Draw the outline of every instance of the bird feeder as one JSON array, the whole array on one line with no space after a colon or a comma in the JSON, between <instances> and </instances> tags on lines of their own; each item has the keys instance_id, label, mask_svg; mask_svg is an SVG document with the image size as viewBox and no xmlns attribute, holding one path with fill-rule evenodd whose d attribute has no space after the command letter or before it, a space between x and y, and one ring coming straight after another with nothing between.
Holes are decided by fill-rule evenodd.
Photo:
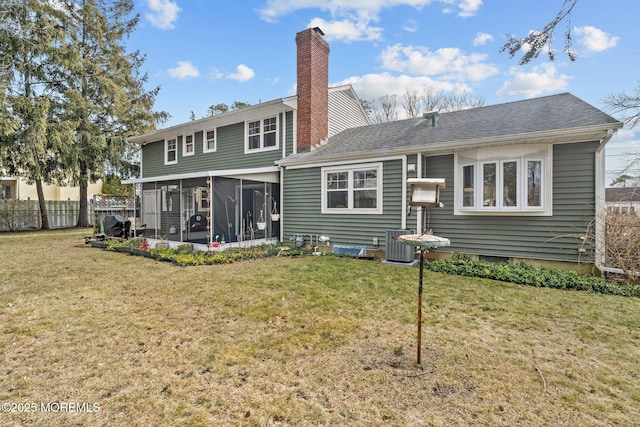
<instances>
[{"instance_id":1,"label":"bird feeder","mask_svg":"<svg viewBox=\"0 0 640 427\"><path fill-rule=\"evenodd\" d=\"M422 207L422 232L418 234L401 235L397 237L401 243L418 247L420 251L419 287L418 294L418 321L417 344L417 364L421 364L422 311L423 276L424 268L424 253L437 247L450 246L449 239L433 235L430 230L427 231L425 220L427 210L433 207L437 207L441 208L445 206L440 200L440 189L445 189L445 179L441 178L413 178L406 181L411 187L411 197L409 203L410 207L409 214L411 211L411 206L417 206Z\"/></svg>"},{"instance_id":2,"label":"bird feeder","mask_svg":"<svg viewBox=\"0 0 640 427\"><path fill-rule=\"evenodd\" d=\"M445 178L412 178L407 180L407 183L411 186L409 206L434 207L445 207L440 201L440 189L446 188L445 182Z\"/></svg>"}]
</instances>

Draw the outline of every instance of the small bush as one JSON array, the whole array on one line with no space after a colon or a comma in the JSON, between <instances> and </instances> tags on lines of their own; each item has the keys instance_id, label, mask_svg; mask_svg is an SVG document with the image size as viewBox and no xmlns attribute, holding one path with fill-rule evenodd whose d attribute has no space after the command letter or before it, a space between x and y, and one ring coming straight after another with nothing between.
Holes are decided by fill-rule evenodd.
<instances>
[{"instance_id":1,"label":"small bush","mask_svg":"<svg viewBox=\"0 0 640 427\"><path fill-rule=\"evenodd\" d=\"M531 286L594 292L605 294L640 297L640 285L620 285L608 282L602 278L583 276L573 272L565 272L557 269L545 267L537 267L523 262L511 263L495 263L484 261L473 261L464 255L454 254L449 260L437 260L425 263L425 268L437 272L474 277L484 278L509 282Z\"/></svg>"},{"instance_id":2,"label":"small bush","mask_svg":"<svg viewBox=\"0 0 640 427\"><path fill-rule=\"evenodd\" d=\"M289 250L281 251L284 246L280 245L260 245L255 247L245 248L231 248L221 251L210 252L200 251L196 251L190 252L179 249L168 248L166 249L151 249L150 252L155 255L158 259L163 260L170 261L177 265L186 266L205 265L226 264L235 262L265 258L276 255L289 256L311 254L310 250L297 248Z\"/></svg>"}]
</instances>

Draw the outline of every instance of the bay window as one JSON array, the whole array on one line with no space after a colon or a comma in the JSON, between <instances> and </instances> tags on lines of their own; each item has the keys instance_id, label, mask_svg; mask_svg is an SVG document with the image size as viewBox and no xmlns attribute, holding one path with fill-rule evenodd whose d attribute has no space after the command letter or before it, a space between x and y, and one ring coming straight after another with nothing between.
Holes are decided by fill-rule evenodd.
<instances>
[{"instance_id":1,"label":"bay window","mask_svg":"<svg viewBox=\"0 0 640 427\"><path fill-rule=\"evenodd\" d=\"M552 152L550 146L531 145L513 147L473 150L456 155L455 214L487 213L499 213L551 215L551 186L552 177L550 168Z\"/></svg>"}]
</instances>

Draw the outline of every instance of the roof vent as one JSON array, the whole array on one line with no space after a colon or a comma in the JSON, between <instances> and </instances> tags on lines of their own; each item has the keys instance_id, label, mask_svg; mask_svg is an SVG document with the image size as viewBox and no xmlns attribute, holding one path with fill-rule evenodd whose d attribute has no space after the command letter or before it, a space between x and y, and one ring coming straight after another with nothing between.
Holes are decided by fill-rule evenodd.
<instances>
[{"instance_id":1,"label":"roof vent","mask_svg":"<svg viewBox=\"0 0 640 427\"><path fill-rule=\"evenodd\" d=\"M425 120L431 120L431 127L437 127L437 123L438 111L430 111L426 113L423 116Z\"/></svg>"}]
</instances>

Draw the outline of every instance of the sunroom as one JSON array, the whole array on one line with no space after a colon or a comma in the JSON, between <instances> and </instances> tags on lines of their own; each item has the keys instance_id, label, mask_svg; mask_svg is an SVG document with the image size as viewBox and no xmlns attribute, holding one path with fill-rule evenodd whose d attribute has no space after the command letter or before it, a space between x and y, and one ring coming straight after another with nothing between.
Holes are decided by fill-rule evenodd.
<instances>
[{"instance_id":1,"label":"sunroom","mask_svg":"<svg viewBox=\"0 0 640 427\"><path fill-rule=\"evenodd\" d=\"M274 167L249 170L231 170L127 180L123 183L135 183L141 202L140 217L137 221L137 235L141 234L146 238L176 243L190 243L211 248L218 248L241 245L246 242L253 244L274 242L280 240L280 171Z\"/></svg>"}]
</instances>

